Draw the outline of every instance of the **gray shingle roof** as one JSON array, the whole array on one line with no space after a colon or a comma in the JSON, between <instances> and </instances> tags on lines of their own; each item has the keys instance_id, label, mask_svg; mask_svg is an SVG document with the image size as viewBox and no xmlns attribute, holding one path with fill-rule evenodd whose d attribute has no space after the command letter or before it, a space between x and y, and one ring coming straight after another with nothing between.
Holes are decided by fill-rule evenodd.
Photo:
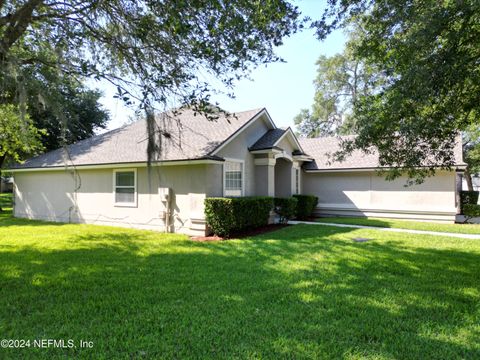
<instances>
[{"instance_id":1,"label":"gray shingle roof","mask_svg":"<svg viewBox=\"0 0 480 360\"><path fill-rule=\"evenodd\" d=\"M277 141L287 130L278 128L268 130L258 141L249 148L250 151L268 149L272 148Z\"/></svg>"},{"instance_id":2,"label":"gray shingle roof","mask_svg":"<svg viewBox=\"0 0 480 360\"><path fill-rule=\"evenodd\" d=\"M341 162L337 161L333 161L330 155L340 149L341 140L349 137L336 137L307 138L298 138L299 141L306 154L314 158L314 161L304 164L304 170L325 170L346 169L377 168L380 166L378 153L366 154L358 150L353 152L352 155ZM463 161L461 141L457 141L454 152L455 154L455 165L459 166L466 165Z\"/></svg>"},{"instance_id":3,"label":"gray shingle roof","mask_svg":"<svg viewBox=\"0 0 480 360\"><path fill-rule=\"evenodd\" d=\"M160 135L162 144L161 156L158 160L167 161L212 158L211 153L263 109L258 109L236 113L227 119L225 114L219 113L219 119L210 122L204 115L195 114L191 109L184 109L179 115L175 116L159 116L156 121L162 123L167 135ZM74 164L79 166L86 165L147 162L147 143L146 120L139 121L76 143L68 147L68 156L64 149L58 149L27 160L24 164L18 165L14 168L27 168L56 167Z\"/></svg>"}]
</instances>

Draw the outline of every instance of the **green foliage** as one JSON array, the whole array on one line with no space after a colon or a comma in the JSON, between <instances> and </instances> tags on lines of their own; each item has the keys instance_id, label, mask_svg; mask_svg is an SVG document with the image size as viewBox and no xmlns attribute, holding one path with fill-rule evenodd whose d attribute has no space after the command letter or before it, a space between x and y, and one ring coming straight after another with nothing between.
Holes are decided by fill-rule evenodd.
<instances>
[{"instance_id":1,"label":"green foliage","mask_svg":"<svg viewBox=\"0 0 480 360\"><path fill-rule=\"evenodd\" d=\"M8 104L0 104L0 182L2 173L1 170L7 158L12 161L19 162L26 156L34 154L43 149L43 147L39 137L46 132L35 128L28 115L21 116L21 112L16 105ZM3 210L0 204L0 212Z\"/></svg>"},{"instance_id":2,"label":"green foliage","mask_svg":"<svg viewBox=\"0 0 480 360\"><path fill-rule=\"evenodd\" d=\"M276 197L274 200L274 210L276 214L280 217L280 223L287 223L288 221L296 216L297 206L298 200L294 197L284 198L280 198Z\"/></svg>"},{"instance_id":3,"label":"green foliage","mask_svg":"<svg viewBox=\"0 0 480 360\"><path fill-rule=\"evenodd\" d=\"M373 147L378 149L381 166L395 166L389 174L389 178L397 177L403 172L419 182L426 176L432 175L437 168L450 169L456 164L454 151L459 133L473 124L479 125L480 113L480 102L478 96L480 89L480 74L478 61L480 54L480 2L476 0L454 1L386 0L382 1L352 0L341 1L333 0L321 21L317 22L318 34L322 39L335 28L347 25L353 18L360 23L365 33L355 50L356 57L378 67L386 77L386 82L379 91L358 99L354 113L357 137L345 146L343 154L349 154L356 149L369 150Z\"/></svg>"},{"instance_id":4,"label":"green foliage","mask_svg":"<svg viewBox=\"0 0 480 360\"><path fill-rule=\"evenodd\" d=\"M480 219L480 205L478 204L467 204L463 205L463 214L465 217L465 222L467 222L471 219L477 217L479 217Z\"/></svg>"},{"instance_id":5,"label":"green foliage","mask_svg":"<svg viewBox=\"0 0 480 360\"><path fill-rule=\"evenodd\" d=\"M2 211L6 211L7 209L11 209L12 207L13 198L12 193L0 193L0 209L2 209ZM1 220L1 216L0 218Z\"/></svg>"},{"instance_id":6,"label":"green foliage","mask_svg":"<svg viewBox=\"0 0 480 360\"><path fill-rule=\"evenodd\" d=\"M188 104L201 112L207 112L211 95L217 91L229 92L234 81L247 75L256 66L281 60L274 52L275 47L282 45L283 38L294 33L303 26L298 9L285 0L253 1L249 0L225 1L221 0L201 1L137 1L123 0L67 2L32 0L16 1L0 1L0 68L5 69L0 75L0 84L11 83L18 86L15 92L22 95L11 100L13 104L26 104L26 93L22 86L23 80L34 77L43 81L54 91L56 76L67 76L80 81L87 79L103 80L116 86L118 99L149 114L176 105ZM153 139L157 129L150 129L149 137ZM53 72L53 79L43 74Z\"/></svg>"},{"instance_id":7,"label":"green foliage","mask_svg":"<svg viewBox=\"0 0 480 360\"><path fill-rule=\"evenodd\" d=\"M299 220L307 220L311 217L316 206L318 202L318 197L310 195L294 195L292 196L298 200L297 205L296 218Z\"/></svg>"},{"instance_id":8,"label":"green foliage","mask_svg":"<svg viewBox=\"0 0 480 360\"><path fill-rule=\"evenodd\" d=\"M241 197L237 198L205 198L205 209L206 221L209 227L216 236L229 237L232 233L267 225L270 212L273 208L273 198L267 197Z\"/></svg>"},{"instance_id":9,"label":"green foliage","mask_svg":"<svg viewBox=\"0 0 480 360\"><path fill-rule=\"evenodd\" d=\"M110 115L99 102L101 92L88 89L80 78L70 71L66 72L52 65L60 61L60 55L48 44L40 41L42 58L35 62L31 59L20 62L22 63L7 64L8 72L0 73L0 104L18 104L19 116L22 117L28 114L32 124L38 129L46 130L41 135L41 141L47 151L59 148L63 145L70 144L94 135L95 130L105 127ZM23 39L19 39L19 43L11 56L34 56ZM14 61L12 58L7 61Z\"/></svg>"},{"instance_id":10,"label":"green foliage","mask_svg":"<svg viewBox=\"0 0 480 360\"><path fill-rule=\"evenodd\" d=\"M461 191L460 194L460 202L461 212L463 215L464 211L465 205L473 204L477 204L479 197L479 191Z\"/></svg>"},{"instance_id":11,"label":"green foliage","mask_svg":"<svg viewBox=\"0 0 480 360\"><path fill-rule=\"evenodd\" d=\"M311 110L304 109L294 118L294 122L300 134L306 137L326 136L336 134L351 134L354 130L355 121L353 115L353 108L359 97L371 94L381 85L383 77L381 73L372 65L354 56L354 48L363 35L360 27L356 26L350 33L350 38L343 53L329 57L321 55L317 61L317 76L314 81L315 89L314 101Z\"/></svg>"},{"instance_id":12,"label":"green foliage","mask_svg":"<svg viewBox=\"0 0 480 360\"><path fill-rule=\"evenodd\" d=\"M205 212L206 222L209 229L215 234L221 236L228 236L232 232L235 227L235 219L233 209L233 198L205 198Z\"/></svg>"},{"instance_id":13,"label":"green foliage","mask_svg":"<svg viewBox=\"0 0 480 360\"><path fill-rule=\"evenodd\" d=\"M14 161L20 162L25 155L31 155L43 148L39 137L45 132L35 128L28 114L21 118L19 108L11 104L0 104L0 169L5 158L8 157Z\"/></svg>"},{"instance_id":14,"label":"green foliage","mask_svg":"<svg viewBox=\"0 0 480 360\"><path fill-rule=\"evenodd\" d=\"M464 160L467 164L469 168L469 172L472 174L476 174L480 173L480 142L476 142L473 146L470 147L465 150Z\"/></svg>"},{"instance_id":15,"label":"green foliage","mask_svg":"<svg viewBox=\"0 0 480 360\"><path fill-rule=\"evenodd\" d=\"M273 51L284 39L303 26L298 9L286 0L254 1L249 0L225 1L221 0L201 1L135 1L123 0L67 2L32 0L16 1L0 1L0 68L7 70L0 73L0 94L13 84L15 89L9 103L24 106L27 102L26 79L38 79L55 93L58 78L67 77L81 83L86 79L102 80L117 87L116 99L145 112L150 126L155 112L162 111L167 107L187 105L211 118L215 118L208 107L212 93L230 92L234 81L248 75L256 66L282 60ZM84 136L74 119L58 123L55 119L53 127L47 126L53 135L60 130L62 143ZM149 139L147 150L149 162L162 151L161 138L155 135L161 132L164 122L147 127ZM84 122L84 114L88 120L83 124L89 134L91 125L103 124L91 116L78 111L84 104L73 104L73 112ZM58 147L56 139L48 138L47 147ZM72 110L72 106L66 106L65 119ZM51 92L46 91L34 94L44 97ZM55 111L53 119L63 112ZM72 105L69 99L64 99L67 105ZM44 120L41 115L42 125L47 125ZM53 118L48 114L48 122Z\"/></svg>"},{"instance_id":16,"label":"green foliage","mask_svg":"<svg viewBox=\"0 0 480 360\"><path fill-rule=\"evenodd\" d=\"M93 136L96 130L105 128L109 118L109 114L99 102L101 95L100 91L89 90L81 83L64 77L54 80L57 85L54 89L49 89L52 85L53 80L48 84L42 81L29 80L26 84L28 111L33 123L37 128L46 130L41 139L46 151L53 150Z\"/></svg>"},{"instance_id":17,"label":"green foliage","mask_svg":"<svg viewBox=\"0 0 480 360\"><path fill-rule=\"evenodd\" d=\"M480 173L480 124L470 125L463 134L463 159L467 165L464 175L466 179L469 190L473 190L472 181L472 175Z\"/></svg>"}]
</instances>

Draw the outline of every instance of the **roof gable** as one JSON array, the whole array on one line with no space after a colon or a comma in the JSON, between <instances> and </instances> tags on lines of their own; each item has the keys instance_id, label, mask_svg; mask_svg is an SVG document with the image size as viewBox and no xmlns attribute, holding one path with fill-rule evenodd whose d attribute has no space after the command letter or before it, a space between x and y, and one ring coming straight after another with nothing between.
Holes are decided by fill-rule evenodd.
<instances>
[{"instance_id":1,"label":"roof gable","mask_svg":"<svg viewBox=\"0 0 480 360\"><path fill-rule=\"evenodd\" d=\"M304 151L296 136L293 131L289 126L285 131L283 135L275 142L274 146L276 146L280 144L285 139L291 144L294 151L299 152L303 154L305 152Z\"/></svg>"},{"instance_id":2,"label":"roof gable","mask_svg":"<svg viewBox=\"0 0 480 360\"><path fill-rule=\"evenodd\" d=\"M158 134L161 145L161 155L155 161L168 161L202 159L214 158L214 153L230 137L237 132L260 113L263 109L258 109L236 113L228 118L220 111L218 120L212 121L190 109L183 109L179 114L174 116L170 112L157 117L157 122L161 122L162 133ZM147 145L148 139L145 120L140 120L132 124L95 136L60 149L55 150L30 159L14 168L36 168L59 167L73 164L77 166L143 162L147 162Z\"/></svg>"},{"instance_id":3,"label":"roof gable","mask_svg":"<svg viewBox=\"0 0 480 360\"><path fill-rule=\"evenodd\" d=\"M304 153L303 149L297 138L290 127L286 129L276 128L271 130L266 133L254 144L249 148L250 151L254 151L265 150L275 148L279 146L281 142L286 140L290 143L292 147L294 152L300 153Z\"/></svg>"},{"instance_id":4,"label":"roof gable","mask_svg":"<svg viewBox=\"0 0 480 360\"><path fill-rule=\"evenodd\" d=\"M239 135L249 127L258 121L265 121L267 125L270 129L276 129L276 126L270 116L267 110L263 108L243 126L233 133L221 144L210 154L215 155L219 152Z\"/></svg>"}]
</instances>

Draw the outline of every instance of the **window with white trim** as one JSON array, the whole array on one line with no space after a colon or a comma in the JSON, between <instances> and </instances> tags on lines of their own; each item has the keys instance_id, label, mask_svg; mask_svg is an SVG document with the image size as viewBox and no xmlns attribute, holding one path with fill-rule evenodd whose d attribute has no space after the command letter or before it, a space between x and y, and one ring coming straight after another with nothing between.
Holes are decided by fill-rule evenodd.
<instances>
[{"instance_id":1,"label":"window with white trim","mask_svg":"<svg viewBox=\"0 0 480 360\"><path fill-rule=\"evenodd\" d=\"M224 164L224 196L231 197L238 197L243 195L243 163L238 161L226 161Z\"/></svg>"},{"instance_id":2,"label":"window with white trim","mask_svg":"<svg viewBox=\"0 0 480 360\"><path fill-rule=\"evenodd\" d=\"M295 169L295 194L299 194L300 192L300 171L299 169Z\"/></svg>"},{"instance_id":3,"label":"window with white trim","mask_svg":"<svg viewBox=\"0 0 480 360\"><path fill-rule=\"evenodd\" d=\"M122 206L137 206L137 174L135 169L126 169L124 170L114 170L114 197L115 205Z\"/></svg>"}]
</instances>

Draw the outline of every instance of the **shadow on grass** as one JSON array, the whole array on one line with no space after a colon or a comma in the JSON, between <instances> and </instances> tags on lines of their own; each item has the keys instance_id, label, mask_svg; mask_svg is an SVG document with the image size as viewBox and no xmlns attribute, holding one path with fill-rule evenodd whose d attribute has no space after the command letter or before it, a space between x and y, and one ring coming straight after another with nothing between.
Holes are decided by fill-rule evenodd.
<instances>
[{"instance_id":1,"label":"shadow on grass","mask_svg":"<svg viewBox=\"0 0 480 360\"><path fill-rule=\"evenodd\" d=\"M390 228L393 226L390 222L379 219L374 219L367 217L358 216L358 217L339 217L331 218L333 217L316 218L316 222L335 223L346 224L361 225L377 227Z\"/></svg>"},{"instance_id":2,"label":"shadow on grass","mask_svg":"<svg viewBox=\"0 0 480 360\"><path fill-rule=\"evenodd\" d=\"M17 218L12 216L12 212L9 208L6 211L0 212L0 226L4 228L9 226L14 227L22 226L23 227L31 227L42 226L40 227L49 226L54 226L71 225L67 223L48 221L38 220L34 220L22 218Z\"/></svg>"},{"instance_id":3,"label":"shadow on grass","mask_svg":"<svg viewBox=\"0 0 480 360\"><path fill-rule=\"evenodd\" d=\"M90 339L95 344L93 349L10 349L8 355L26 354L44 358L72 356L175 358L224 358L228 357L307 358L377 357L396 358L478 358L480 336L478 322L480 254L461 251L407 247L396 241L356 244L347 236L350 229L295 226L254 238L213 243L199 243L172 238L164 241L152 241L146 233L72 235L68 240L73 248L54 251L43 251L33 248L10 251L0 248L0 333L6 338Z\"/></svg>"}]
</instances>

